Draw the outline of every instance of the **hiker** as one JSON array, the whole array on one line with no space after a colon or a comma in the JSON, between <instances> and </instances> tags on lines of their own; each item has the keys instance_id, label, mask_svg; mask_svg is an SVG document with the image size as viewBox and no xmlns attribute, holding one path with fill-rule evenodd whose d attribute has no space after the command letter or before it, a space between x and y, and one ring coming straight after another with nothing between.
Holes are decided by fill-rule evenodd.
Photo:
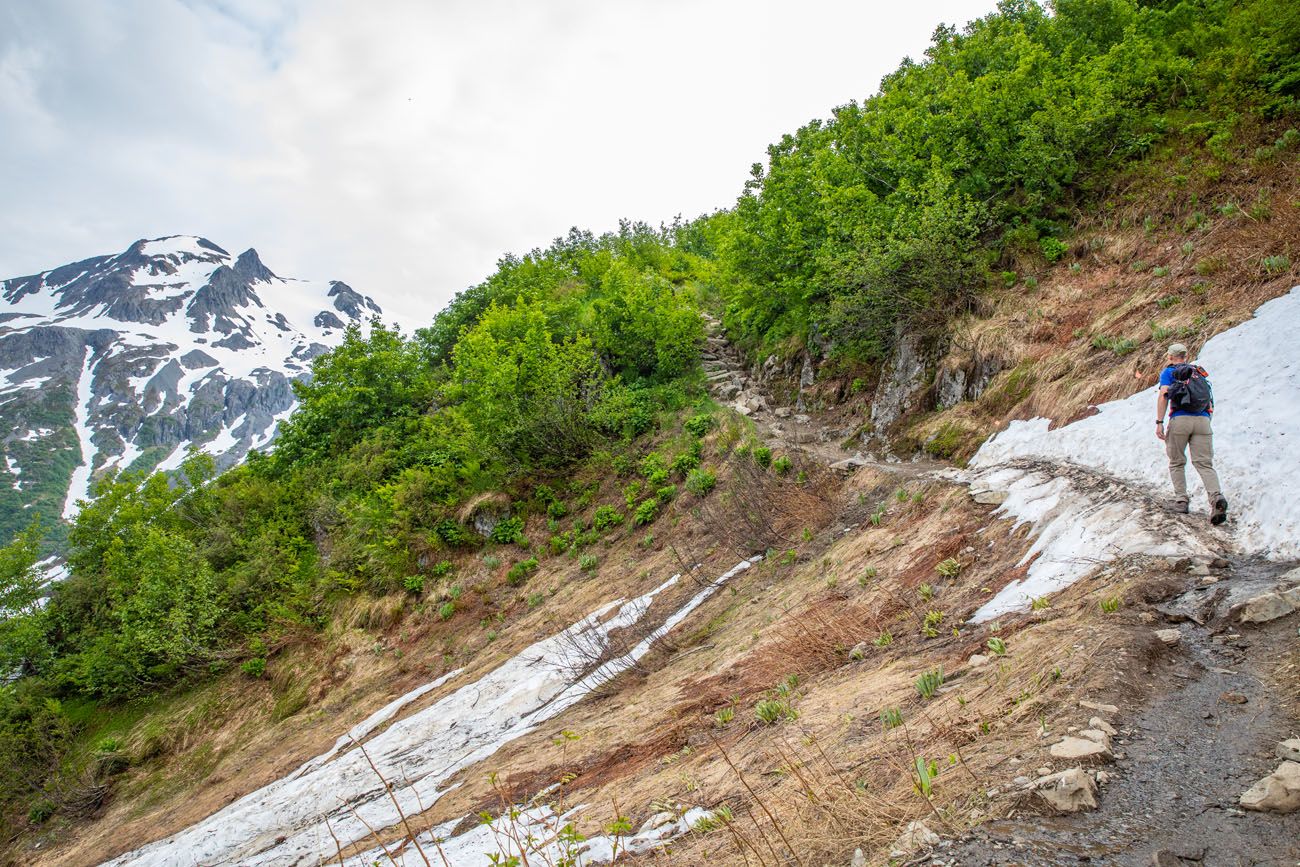
<instances>
[{"instance_id":1,"label":"hiker","mask_svg":"<svg viewBox=\"0 0 1300 867\"><path fill-rule=\"evenodd\" d=\"M1160 373L1156 428L1156 436L1165 443L1174 494L1172 510L1184 514L1189 511L1185 469L1187 461L1186 452L1190 446L1191 462L1201 478L1211 509L1210 523L1218 526L1226 520L1228 503L1221 491L1218 476L1212 464L1213 454L1211 419L1214 407L1213 395L1205 369L1187 363L1188 351L1184 344L1176 343L1167 348L1167 365ZM1167 410L1171 410L1167 426L1164 421Z\"/></svg>"}]
</instances>

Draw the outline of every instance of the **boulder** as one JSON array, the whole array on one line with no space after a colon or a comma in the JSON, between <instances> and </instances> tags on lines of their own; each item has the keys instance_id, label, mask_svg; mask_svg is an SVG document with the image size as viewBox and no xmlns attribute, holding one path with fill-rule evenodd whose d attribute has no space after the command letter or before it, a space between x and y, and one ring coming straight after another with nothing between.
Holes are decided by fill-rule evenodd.
<instances>
[{"instance_id":1,"label":"boulder","mask_svg":"<svg viewBox=\"0 0 1300 867\"><path fill-rule=\"evenodd\" d=\"M1240 610L1239 619L1241 623L1265 623L1291 614L1300 609L1300 587L1265 593L1246 601Z\"/></svg>"},{"instance_id":2,"label":"boulder","mask_svg":"<svg viewBox=\"0 0 1300 867\"><path fill-rule=\"evenodd\" d=\"M868 465L868 460L860 455L855 455L830 464L829 468L833 470L850 471Z\"/></svg>"},{"instance_id":3,"label":"boulder","mask_svg":"<svg viewBox=\"0 0 1300 867\"><path fill-rule=\"evenodd\" d=\"M968 659L968 664L973 668L980 668L990 663L991 657L984 654L974 654Z\"/></svg>"},{"instance_id":4,"label":"boulder","mask_svg":"<svg viewBox=\"0 0 1300 867\"><path fill-rule=\"evenodd\" d=\"M852 859L850 863L850 867L867 867L868 862L862 848L857 848L854 852Z\"/></svg>"},{"instance_id":5,"label":"boulder","mask_svg":"<svg viewBox=\"0 0 1300 867\"><path fill-rule=\"evenodd\" d=\"M1276 750L1277 757L1287 761L1300 762L1300 738L1292 738L1278 743Z\"/></svg>"},{"instance_id":6,"label":"boulder","mask_svg":"<svg viewBox=\"0 0 1300 867\"><path fill-rule=\"evenodd\" d=\"M941 842L939 836L930 829L923 820L914 820L908 824L903 832L894 842L891 848L890 858L902 858L915 851L931 847Z\"/></svg>"},{"instance_id":7,"label":"boulder","mask_svg":"<svg viewBox=\"0 0 1300 867\"><path fill-rule=\"evenodd\" d=\"M1273 773L1259 780L1241 796L1239 802L1242 807L1250 810L1289 813L1300 810L1300 762L1290 761L1283 761Z\"/></svg>"},{"instance_id":8,"label":"boulder","mask_svg":"<svg viewBox=\"0 0 1300 867\"><path fill-rule=\"evenodd\" d=\"M1063 813L1073 813L1078 811L1095 809L1098 805L1097 798L1097 785L1091 776L1080 768L1071 768L1066 770L1041 777L1033 783L1033 789L1042 800L1054 810Z\"/></svg>"},{"instance_id":9,"label":"boulder","mask_svg":"<svg viewBox=\"0 0 1300 867\"><path fill-rule=\"evenodd\" d=\"M860 642L851 649L849 656L852 661L860 661L866 658L868 650L868 644L865 642Z\"/></svg>"},{"instance_id":10,"label":"boulder","mask_svg":"<svg viewBox=\"0 0 1300 867\"><path fill-rule=\"evenodd\" d=\"M1068 736L1050 747L1049 753L1055 758L1067 760L1094 759L1110 759L1112 755L1108 741L1103 742L1086 737ZM1104 736L1103 732L1096 732Z\"/></svg>"},{"instance_id":11,"label":"boulder","mask_svg":"<svg viewBox=\"0 0 1300 867\"><path fill-rule=\"evenodd\" d=\"M1173 646L1178 644L1181 640L1181 631L1176 628L1167 628L1154 631L1154 636L1167 646Z\"/></svg>"},{"instance_id":12,"label":"boulder","mask_svg":"<svg viewBox=\"0 0 1300 867\"><path fill-rule=\"evenodd\" d=\"M975 491L973 489L970 494L975 503L986 505L1002 505L1006 500L1008 496L1008 492L1004 491L984 490Z\"/></svg>"}]
</instances>

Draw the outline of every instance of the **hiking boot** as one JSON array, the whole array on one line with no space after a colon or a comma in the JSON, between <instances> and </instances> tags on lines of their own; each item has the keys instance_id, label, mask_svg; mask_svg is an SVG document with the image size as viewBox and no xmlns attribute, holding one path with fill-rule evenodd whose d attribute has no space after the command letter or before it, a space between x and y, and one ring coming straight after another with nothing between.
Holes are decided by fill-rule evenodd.
<instances>
[{"instance_id":1,"label":"hiking boot","mask_svg":"<svg viewBox=\"0 0 1300 867\"><path fill-rule=\"evenodd\" d=\"M1212 525L1220 525L1224 523L1227 517L1228 504L1227 499L1220 495L1215 501L1213 505L1210 520Z\"/></svg>"},{"instance_id":2,"label":"hiking boot","mask_svg":"<svg viewBox=\"0 0 1300 867\"><path fill-rule=\"evenodd\" d=\"M1178 499L1169 501L1168 506L1169 511L1180 514L1189 514L1189 504L1187 500L1176 500Z\"/></svg>"}]
</instances>

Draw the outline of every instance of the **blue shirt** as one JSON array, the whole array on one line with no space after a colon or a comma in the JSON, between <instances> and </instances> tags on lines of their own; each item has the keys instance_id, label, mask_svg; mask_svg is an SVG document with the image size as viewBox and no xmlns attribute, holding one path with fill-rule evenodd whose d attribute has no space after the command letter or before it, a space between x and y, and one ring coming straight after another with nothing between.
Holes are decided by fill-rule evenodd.
<instances>
[{"instance_id":1,"label":"blue shirt","mask_svg":"<svg viewBox=\"0 0 1300 867\"><path fill-rule=\"evenodd\" d=\"M1174 381L1173 372L1175 365L1169 365L1161 371L1158 384L1162 387L1168 387L1172 385ZM1175 409L1170 413L1170 417L1183 416L1188 415L1206 417L1211 417L1211 411L1195 412L1197 413Z\"/></svg>"}]
</instances>

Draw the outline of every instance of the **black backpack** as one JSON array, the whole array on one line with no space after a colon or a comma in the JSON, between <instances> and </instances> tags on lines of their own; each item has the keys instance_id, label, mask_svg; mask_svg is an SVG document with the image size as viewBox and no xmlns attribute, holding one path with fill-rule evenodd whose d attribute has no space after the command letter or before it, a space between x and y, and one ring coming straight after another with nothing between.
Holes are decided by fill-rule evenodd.
<instances>
[{"instance_id":1,"label":"black backpack","mask_svg":"<svg viewBox=\"0 0 1300 867\"><path fill-rule=\"evenodd\" d=\"M1184 363L1171 366L1173 382L1168 388L1168 398L1174 410L1190 413L1201 413L1213 410L1213 393L1205 370L1198 366Z\"/></svg>"}]
</instances>

